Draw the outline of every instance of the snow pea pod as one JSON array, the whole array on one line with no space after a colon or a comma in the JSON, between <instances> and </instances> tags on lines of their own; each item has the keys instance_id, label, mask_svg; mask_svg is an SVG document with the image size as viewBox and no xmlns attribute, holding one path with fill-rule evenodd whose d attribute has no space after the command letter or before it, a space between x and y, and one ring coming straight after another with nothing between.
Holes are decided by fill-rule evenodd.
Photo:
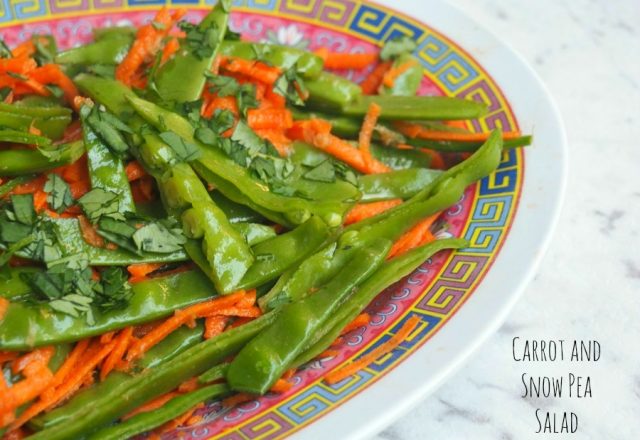
<instances>
[{"instance_id":1,"label":"snow pea pod","mask_svg":"<svg viewBox=\"0 0 640 440\"><path fill-rule=\"evenodd\" d=\"M56 147L57 158L50 158L41 153L39 150L4 150L0 151L0 176L15 176L23 174L28 174L37 173L45 171L75 162L84 154L84 144L80 141L70 143Z\"/></svg>"},{"instance_id":2,"label":"snow pea pod","mask_svg":"<svg viewBox=\"0 0 640 440\"><path fill-rule=\"evenodd\" d=\"M277 235L273 227L256 223L238 222L232 224L234 228L240 232L249 246L254 246L264 241L272 239L277 236Z\"/></svg>"},{"instance_id":3,"label":"snow pea pod","mask_svg":"<svg viewBox=\"0 0 640 440\"><path fill-rule=\"evenodd\" d=\"M10 299L18 298L24 295L31 293L32 289L23 279L21 274L26 274L40 271L41 269L33 267L16 267L11 269L0 278L0 297L12 300Z\"/></svg>"},{"instance_id":4,"label":"snow pea pod","mask_svg":"<svg viewBox=\"0 0 640 440\"><path fill-rule=\"evenodd\" d=\"M28 132L32 126L40 130L42 135L54 140L61 138L66 128L71 123L71 110L60 106L32 106L13 104L0 103L0 127L4 127L17 130Z\"/></svg>"},{"instance_id":5,"label":"snow pea pod","mask_svg":"<svg viewBox=\"0 0 640 440\"><path fill-rule=\"evenodd\" d=\"M137 113L149 123L159 128L165 125L170 127L174 132L185 140L199 147L201 156L193 162L194 169L206 180L215 185L224 194L233 200L232 196L228 195L222 187L214 181L209 181L209 173L214 174L229 182L254 203L269 210L282 213L286 218L289 224L297 225L307 220L311 214L319 215L329 226L336 226L340 224L345 213L351 206L359 194L356 188L347 184L334 188L334 195L330 198L324 197L317 200L310 200L305 198L285 196L271 192L264 183L251 177L249 170L239 165L228 157L218 148L206 146L195 139L193 126L181 116L142 99L128 95L127 99L132 105ZM323 186L319 185L314 190L310 188L312 182L299 183L305 186L305 195L312 196L315 190L320 191Z\"/></svg>"},{"instance_id":6,"label":"snow pea pod","mask_svg":"<svg viewBox=\"0 0 640 440\"><path fill-rule=\"evenodd\" d=\"M63 423L73 419L77 413L83 411L86 405L91 405L94 400L116 388L121 387L123 382L127 383L132 378L131 374L114 370L104 380L75 394L73 398L60 407L36 417L29 422L30 427L39 430ZM142 358L138 359L135 363L134 371L143 371L150 368L154 368L174 358L189 348L201 342L204 328L200 322L193 328L184 326L173 332L144 354Z\"/></svg>"},{"instance_id":7,"label":"snow pea pod","mask_svg":"<svg viewBox=\"0 0 640 440\"><path fill-rule=\"evenodd\" d=\"M294 120L322 119L330 122L332 127L332 133L341 137L352 138L357 137L362 126L362 121L352 117L316 111L303 110L296 107L290 107L289 109L291 112Z\"/></svg>"},{"instance_id":8,"label":"snow pea pod","mask_svg":"<svg viewBox=\"0 0 640 440\"><path fill-rule=\"evenodd\" d=\"M406 144L417 147L428 148L436 151L457 153L474 152L484 144L480 141L440 141L411 138L406 138ZM533 138L531 135L520 136L520 137L503 140L503 149L509 149L531 145Z\"/></svg>"},{"instance_id":9,"label":"snow pea pod","mask_svg":"<svg viewBox=\"0 0 640 440\"><path fill-rule=\"evenodd\" d=\"M434 254L444 249L457 249L468 245L465 239L443 239L424 245L392 259L387 262L357 288L341 306L331 318L331 323L324 328L325 333L318 332L308 346L296 359L293 363L293 368L297 368L313 359L334 343L346 325L355 319L376 296L386 288L413 272L416 268Z\"/></svg>"},{"instance_id":10,"label":"snow pea pod","mask_svg":"<svg viewBox=\"0 0 640 440\"><path fill-rule=\"evenodd\" d=\"M161 407L152 411L140 413L127 420L100 430L89 436L87 440L117 440L129 438L155 428L181 415L198 404L209 399L221 397L230 393L229 387L223 384L217 384L204 387L188 393L177 396L172 399Z\"/></svg>"},{"instance_id":11,"label":"snow pea pod","mask_svg":"<svg viewBox=\"0 0 640 440\"><path fill-rule=\"evenodd\" d=\"M292 47L269 44L255 43L243 41L223 41L220 50L220 54L225 56L236 57L250 60L259 59L283 70L294 68L296 72L306 79L310 79L317 78L322 71L323 65L323 60L319 57L311 52Z\"/></svg>"},{"instance_id":12,"label":"snow pea pod","mask_svg":"<svg viewBox=\"0 0 640 440\"><path fill-rule=\"evenodd\" d=\"M407 66L395 79L390 87L383 85L380 90L380 95L409 96L415 96L418 91L423 75L423 69L419 60L414 56L405 53L397 57L393 62L392 69L398 69Z\"/></svg>"},{"instance_id":13,"label":"snow pea pod","mask_svg":"<svg viewBox=\"0 0 640 440\"><path fill-rule=\"evenodd\" d=\"M447 120L474 119L484 116L488 109L485 104L475 101L456 98L428 96L403 96L382 95L378 96L362 96L358 99L344 104L337 112L345 115L362 117L366 114L371 103L377 103L381 108L380 120Z\"/></svg>"},{"instance_id":14,"label":"snow pea pod","mask_svg":"<svg viewBox=\"0 0 640 440\"><path fill-rule=\"evenodd\" d=\"M239 288L253 288L272 280L290 268L295 266L312 254L330 237L330 231L326 224L316 217L312 217L304 223L293 230L270 239L253 246L252 250L257 260L249 269L240 283Z\"/></svg>"},{"instance_id":15,"label":"snow pea pod","mask_svg":"<svg viewBox=\"0 0 640 440\"><path fill-rule=\"evenodd\" d=\"M51 145L51 140L46 137L26 132L8 129L0 129L0 142L6 142L23 144L41 146L46 146Z\"/></svg>"},{"instance_id":16,"label":"snow pea pod","mask_svg":"<svg viewBox=\"0 0 640 440\"><path fill-rule=\"evenodd\" d=\"M114 154L109 148L96 134L86 122L83 126L83 133L84 141L87 151L87 162L92 189L98 188L118 194L120 196L119 205L121 212L135 212L135 207L132 195L131 190L122 159Z\"/></svg>"},{"instance_id":17,"label":"snow pea pod","mask_svg":"<svg viewBox=\"0 0 640 440\"><path fill-rule=\"evenodd\" d=\"M371 202L398 198L407 199L416 194L442 173L442 171L423 168L408 168L408 169L393 171L387 173L364 175L358 177L359 185L363 195L360 202Z\"/></svg>"},{"instance_id":18,"label":"snow pea pod","mask_svg":"<svg viewBox=\"0 0 640 440\"><path fill-rule=\"evenodd\" d=\"M38 346L74 341L129 326L151 321L170 315L173 311L210 298L216 292L205 276L198 271L189 271L169 276L132 284L132 296L126 309L95 313L95 325L89 325L83 317L73 317L69 315L54 312L46 306L42 305L17 302L11 302L3 319L0 323L0 350L23 350Z\"/></svg>"},{"instance_id":19,"label":"snow pea pod","mask_svg":"<svg viewBox=\"0 0 640 440\"><path fill-rule=\"evenodd\" d=\"M206 55L199 53L201 45L192 46L188 41L182 43L178 52L161 66L152 77L153 89L164 102L187 102L194 101L200 98L206 81L205 73L210 71L213 61L217 55L219 47L226 33L231 0L219 0L216 5L198 25L198 30L204 34L210 49Z\"/></svg>"},{"instance_id":20,"label":"snow pea pod","mask_svg":"<svg viewBox=\"0 0 640 440\"><path fill-rule=\"evenodd\" d=\"M100 41L104 39L125 37L133 39L137 32L137 28L130 26L109 26L105 27L98 27L93 29L93 36L95 41Z\"/></svg>"},{"instance_id":21,"label":"snow pea pod","mask_svg":"<svg viewBox=\"0 0 640 440\"><path fill-rule=\"evenodd\" d=\"M241 349L246 343L274 321L276 314L271 313L262 316L246 324L224 332L213 338L195 345L186 350L180 355L151 369L147 369L97 396L73 413L73 417L69 417L67 423L59 423L34 434L31 440L61 440L73 438L81 438L94 432L150 400L175 388L186 380L202 373L212 366ZM64 406L55 411L64 410Z\"/></svg>"},{"instance_id":22,"label":"snow pea pod","mask_svg":"<svg viewBox=\"0 0 640 440\"><path fill-rule=\"evenodd\" d=\"M253 339L239 352L231 363L226 375L229 386L236 391L264 394L277 381L309 343L316 333L321 331L331 317L356 286L366 279L383 263L392 243L387 240L375 240L370 245L359 249L336 276L318 291L302 300L284 306L273 324L267 328Z\"/></svg>"},{"instance_id":23,"label":"snow pea pod","mask_svg":"<svg viewBox=\"0 0 640 440\"><path fill-rule=\"evenodd\" d=\"M305 86L309 93L309 97L305 104L313 108L326 109L332 109L349 108L348 106L355 102L359 102L362 97L362 91L359 85L345 78L335 74L322 71L316 78L305 81Z\"/></svg>"},{"instance_id":24,"label":"snow pea pod","mask_svg":"<svg viewBox=\"0 0 640 440\"><path fill-rule=\"evenodd\" d=\"M227 217L232 224L241 222L250 223L265 223L266 218L247 206L239 203L237 203L226 197L218 190L213 190L209 194L212 199L225 213Z\"/></svg>"},{"instance_id":25,"label":"snow pea pod","mask_svg":"<svg viewBox=\"0 0 640 440\"><path fill-rule=\"evenodd\" d=\"M124 59L132 43L134 36L129 34L121 33L111 33L95 42L66 50L61 52L56 55L55 60L57 64L67 65L71 64L88 65L117 65Z\"/></svg>"}]
</instances>

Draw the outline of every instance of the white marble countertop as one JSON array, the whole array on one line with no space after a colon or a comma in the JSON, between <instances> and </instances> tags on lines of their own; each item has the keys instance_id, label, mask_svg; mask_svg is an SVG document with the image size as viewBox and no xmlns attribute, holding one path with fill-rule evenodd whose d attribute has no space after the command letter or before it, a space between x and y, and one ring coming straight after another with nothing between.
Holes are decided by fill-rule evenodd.
<instances>
[{"instance_id":1,"label":"white marble countertop","mask_svg":"<svg viewBox=\"0 0 640 440\"><path fill-rule=\"evenodd\" d=\"M450 0L454 4L499 35L529 62L546 83L560 108L566 127L570 149L570 172L565 205L552 245L538 272L500 330L485 343L466 366L417 407L378 435L375 440L505 439L552 438L601 439L640 439L640 143L640 27L640 3L636 0L516 0ZM517 336L526 339L595 339L601 344L601 359L595 363L555 363L515 362L512 357L512 339ZM566 382L569 373L591 377L591 398L523 398L522 374L563 377ZM577 413L579 422L577 433L572 435L535 434L538 424L535 413L537 408L546 411Z\"/></svg>"}]
</instances>

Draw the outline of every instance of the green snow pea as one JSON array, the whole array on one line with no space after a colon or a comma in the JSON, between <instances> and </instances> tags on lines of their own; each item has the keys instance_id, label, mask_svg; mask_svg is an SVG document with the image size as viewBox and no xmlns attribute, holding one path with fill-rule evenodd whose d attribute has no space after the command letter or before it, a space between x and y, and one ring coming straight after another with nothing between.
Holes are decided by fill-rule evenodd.
<instances>
[{"instance_id":1,"label":"green snow pea","mask_svg":"<svg viewBox=\"0 0 640 440\"><path fill-rule=\"evenodd\" d=\"M305 85L309 93L309 97L305 104L312 108L329 109L337 109L344 108L355 102L359 102L362 97L362 91L359 85L345 78L332 73L322 71L316 78L305 81Z\"/></svg>"},{"instance_id":2,"label":"green snow pea","mask_svg":"<svg viewBox=\"0 0 640 440\"><path fill-rule=\"evenodd\" d=\"M24 303L17 301L11 302L3 319L0 323L0 350L24 350L39 346L75 341L125 327L155 320L170 315L173 311L210 298L216 293L206 277L198 271L190 271L136 283L132 285L133 294L126 309L109 311L95 314L95 325L89 325L83 316L76 318L69 315L55 312L45 305Z\"/></svg>"},{"instance_id":3,"label":"green snow pea","mask_svg":"<svg viewBox=\"0 0 640 440\"><path fill-rule=\"evenodd\" d=\"M95 42L66 50L59 53L54 59L57 64L67 65L71 64L88 65L116 65L123 61L133 41L134 36L129 34L121 33L111 33Z\"/></svg>"},{"instance_id":4,"label":"green snow pea","mask_svg":"<svg viewBox=\"0 0 640 440\"><path fill-rule=\"evenodd\" d=\"M236 391L264 394L283 374L314 337L327 323L356 286L366 279L383 263L392 243L387 240L375 240L368 245L356 250L351 258L334 278L312 295L283 307L274 323L254 338L239 352L231 363L226 375L229 386Z\"/></svg>"},{"instance_id":5,"label":"green snow pea","mask_svg":"<svg viewBox=\"0 0 640 440\"><path fill-rule=\"evenodd\" d=\"M417 267L434 254L444 249L457 249L466 246L467 242L461 239L443 239L421 246L388 261L359 286L346 300L331 318L327 326L323 329L324 333L318 332L305 349L293 362L293 367L297 368L313 359L335 342L346 325L355 319L376 296L386 288L413 272Z\"/></svg>"},{"instance_id":6,"label":"green snow pea","mask_svg":"<svg viewBox=\"0 0 640 440\"><path fill-rule=\"evenodd\" d=\"M31 174L45 171L75 162L84 154L84 145L82 141L78 141L56 147L56 158L50 158L46 156L38 150L4 150L0 151L0 176L15 176L23 174Z\"/></svg>"},{"instance_id":7,"label":"green snow pea","mask_svg":"<svg viewBox=\"0 0 640 440\"><path fill-rule=\"evenodd\" d=\"M426 186L442 173L442 171L423 168L410 168L406 169L393 171L387 173L363 175L358 177L359 185L363 195L360 202L371 202L398 198L407 199L413 196Z\"/></svg>"},{"instance_id":8,"label":"green snow pea","mask_svg":"<svg viewBox=\"0 0 640 440\"><path fill-rule=\"evenodd\" d=\"M206 81L205 73L210 71L213 61L217 55L219 47L226 33L231 0L219 0L216 5L197 27L199 31L203 33L209 48L208 53L202 54L198 52L202 47L203 42L193 45L189 45L189 36L181 43L179 51L161 66L157 70L151 79L153 89L164 102L187 102L194 101L200 98Z\"/></svg>"},{"instance_id":9,"label":"green snow pea","mask_svg":"<svg viewBox=\"0 0 640 440\"><path fill-rule=\"evenodd\" d=\"M227 331L213 338L190 347L180 355L151 369L147 369L137 374L96 396L82 407L67 415L67 423L58 423L35 433L31 440L63 440L71 438L81 438L94 432L150 400L173 389L186 380L200 374L239 350L251 339L273 322L277 315L271 313L262 316L244 325ZM64 412L66 405L63 406L54 411ZM74 398L69 404L73 404Z\"/></svg>"},{"instance_id":10,"label":"green snow pea","mask_svg":"<svg viewBox=\"0 0 640 440\"><path fill-rule=\"evenodd\" d=\"M321 58L311 52L291 47L242 41L223 41L219 51L221 55L252 60L259 59L283 70L287 70L293 67L303 78L308 79L317 78L322 71L323 66L323 62Z\"/></svg>"},{"instance_id":11,"label":"green snow pea","mask_svg":"<svg viewBox=\"0 0 640 440\"><path fill-rule=\"evenodd\" d=\"M118 440L135 436L157 427L181 415L198 404L209 399L222 397L230 392L228 386L221 384L217 384L204 387L188 393L176 396L161 407L155 410L138 414L127 420L102 429L89 436L87 440Z\"/></svg>"},{"instance_id":12,"label":"green snow pea","mask_svg":"<svg viewBox=\"0 0 640 440\"><path fill-rule=\"evenodd\" d=\"M277 235L273 227L266 225L255 223L237 222L232 224L234 228L240 232L250 246L254 246L260 243L273 238L277 236Z\"/></svg>"},{"instance_id":13,"label":"green snow pea","mask_svg":"<svg viewBox=\"0 0 640 440\"><path fill-rule=\"evenodd\" d=\"M383 85L380 91L380 95L409 96L415 96L420 86L423 76L423 68L418 59L411 55L406 53L400 55L393 61L392 68L396 69L407 64L411 65L409 67L396 77L391 88Z\"/></svg>"}]
</instances>

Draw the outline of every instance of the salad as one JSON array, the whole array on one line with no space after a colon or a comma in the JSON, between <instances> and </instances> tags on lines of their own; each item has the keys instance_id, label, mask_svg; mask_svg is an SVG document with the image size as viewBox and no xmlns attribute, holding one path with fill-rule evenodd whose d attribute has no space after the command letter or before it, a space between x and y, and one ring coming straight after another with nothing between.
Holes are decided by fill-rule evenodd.
<instances>
[{"instance_id":1,"label":"salad","mask_svg":"<svg viewBox=\"0 0 640 440\"><path fill-rule=\"evenodd\" d=\"M413 54L417 44L407 37L390 40L377 52L353 54L314 51L246 41L228 28L231 0L222 0L197 24L182 20L185 10L160 9L153 20L139 28L115 27L94 30L94 42L60 52L52 36L38 35L11 49L0 40L0 364L0 435L8 439L125 439L148 431L152 437L201 421L196 410L215 398L228 408L267 393L284 393L292 387L291 377L309 362L338 349L342 336L370 322L365 307L384 289L408 275L438 251L466 247L465 239L435 237L441 213L460 199L467 187L497 169L504 149L529 145L532 137L513 132L474 133L467 124L488 111L483 103L447 97L417 96L424 70ZM421 319L414 315L386 342L352 362L328 372L323 379L330 384L344 380L392 350L417 328ZM347 70L367 71L366 79L358 85L337 73Z\"/></svg>"}]
</instances>

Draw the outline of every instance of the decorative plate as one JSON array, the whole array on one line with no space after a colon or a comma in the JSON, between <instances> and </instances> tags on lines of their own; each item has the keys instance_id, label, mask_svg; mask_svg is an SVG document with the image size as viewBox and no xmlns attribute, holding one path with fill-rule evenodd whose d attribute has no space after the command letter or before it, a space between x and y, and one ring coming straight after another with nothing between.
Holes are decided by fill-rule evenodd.
<instances>
[{"instance_id":1,"label":"decorative plate","mask_svg":"<svg viewBox=\"0 0 640 440\"><path fill-rule=\"evenodd\" d=\"M375 433L424 396L462 364L463 360L500 324L532 274L548 242L560 206L566 172L566 150L563 129L553 102L536 76L513 52L453 7L436 1L385 0L399 11L360 0L235 0L231 28L247 39L314 49L322 46L337 52L372 52L386 40L407 33L419 43L415 53L425 67L421 94L449 95L487 102L491 113L468 127L481 132L500 125L505 131L520 128L525 132L535 131L535 143L530 148L506 151L497 172L468 189L461 200L445 213L438 235L466 237L471 247L455 252L443 252L423 264L415 273L380 294L368 309L372 317L371 324L349 333L336 356L314 360L295 375L293 389L282 395L269 395L225 411L218 402L201 409L202 423L167 434L165 438L266 439L281 438L297 433L297 438L325 438L330 431L333 438L361 438ZM92 29L103 26L143 23L150 20L161 5L189 8L187 19L199 19L216 0L0 0L0 27L3 38L11 47L34 33L53 33L63 49L91 40ZM377 360L352 378L330 387L320 379L324 373L368 351L390 337L413 314L421 316L422 326L393 352ZM356 81L362 77L354 72L342 72Z\"/></svg>"}]
</instances>

